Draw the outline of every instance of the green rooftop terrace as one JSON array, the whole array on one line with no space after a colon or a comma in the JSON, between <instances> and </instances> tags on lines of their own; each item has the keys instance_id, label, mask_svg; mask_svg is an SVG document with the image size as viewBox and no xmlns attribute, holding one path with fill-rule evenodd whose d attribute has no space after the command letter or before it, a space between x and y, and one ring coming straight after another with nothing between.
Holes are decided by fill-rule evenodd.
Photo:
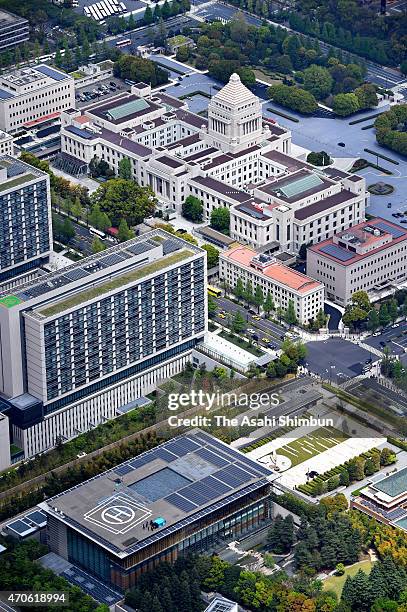
<instances>
[{"instance_id":1,"label":"green rooftop terrace","mask_svg":"<svg viewBox=\"0 0 407 612\"><path fill-rule=\"evenodd\" d=\"M34 174L28 173L27 174L21 175L18 176L12 179L6 181L2 183L0 183L0 192L15 187L17 187L37 178Z\"/></svg>"},{"instance_id":2,"label":"green rooftop terrace","mask_svg":"<svg viewBox=\"0 0 407 612\"><path fill-rule=\"evenodd\" d=\"M72 296L47 307L38 310L37 312L46 317L50 317L64 311L113 291L132 282L136 281L182 261L190 257L194 254L191 250L183 249L168 256L144 265L130 272L128 272L111 280L79 292Z\"/></svg>"},{"instance_id":3,"label":"green rooftop terrace","mask_svg":"<svg viewBox=\"0 0 407 612\"><path fill-rule=\"evenodd\" d=\"M5 307L7 308L11 308L16 305L20 304L23 301L16 296L12 295L8 295L0 299L0 305Z\"/></svg>"}]
</instances>

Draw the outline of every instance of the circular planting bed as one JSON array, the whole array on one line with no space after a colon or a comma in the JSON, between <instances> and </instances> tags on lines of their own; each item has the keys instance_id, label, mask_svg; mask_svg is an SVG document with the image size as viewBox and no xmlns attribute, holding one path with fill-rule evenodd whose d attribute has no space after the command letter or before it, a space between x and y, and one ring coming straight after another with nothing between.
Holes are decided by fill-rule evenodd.
<instances>
[{"instance_id":1,"label":"circular planting bed","mask_svg":"<svg viewBox=\"0 0 407 612\"><path fill-rule=\"evenodd\" d=\"M368 186L367 188L369 192L370 193L374 195L383 196L393 193L394 189L395 188L391 185L383 182L378 182Z\"/></svg>"}]
</instances>

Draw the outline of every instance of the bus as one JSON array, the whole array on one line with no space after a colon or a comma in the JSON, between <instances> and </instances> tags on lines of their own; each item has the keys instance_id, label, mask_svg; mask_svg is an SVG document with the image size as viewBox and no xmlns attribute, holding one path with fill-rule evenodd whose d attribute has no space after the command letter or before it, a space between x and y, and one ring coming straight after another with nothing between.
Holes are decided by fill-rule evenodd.
<instances>
[{"instance_id":1,"label":"bus","mask_svg":"<svg viewBox=\"0 0 407 612\"><path fill-rule=\"evenodd\" d=\"M92 227L90 227L89 230L90 234L104 239L106 236L105 232L98 230Z\"/></svg>"},{"instance_id":2,"label":"bus","mask_svg":"<svg viewBox=\"0 0 407 612\"><path fill-rule=\"evenodd\" d=\"M128 39L123 39L116 42L116 47L121 48L126 46L131 45L132 42L130 38L126 38Z\"/></svg>"},{"instance_id":3,"label":"bus","mask_svg":"<svg viewBox=\"0 0 407 612\"><path fill-rule=\"evenodd\" d=\"M221 289L208 285L207 290L209 295L210 295L217 298L221 297L222 293Z\"/></svg>"}]
</instances>

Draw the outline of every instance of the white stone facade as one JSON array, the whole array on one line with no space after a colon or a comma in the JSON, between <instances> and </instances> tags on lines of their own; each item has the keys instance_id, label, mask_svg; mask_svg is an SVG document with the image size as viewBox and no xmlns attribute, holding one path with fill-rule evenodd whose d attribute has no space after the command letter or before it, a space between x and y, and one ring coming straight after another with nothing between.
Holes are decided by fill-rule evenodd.
<instances>
[{"instance_id":1,"label":"white stone facade","mask_svg":"<svg viewBox=\"0 0 407 612\"><path fill-rule=\"evenodd\" d=\"M73 77L53 67L43 64L30 68L25 68L0 76L0 129L11 134L21 130L25 125L29 125L48 116L59 116L62 111L75 107L75 90Z\"/></svg>"}]
</instances>

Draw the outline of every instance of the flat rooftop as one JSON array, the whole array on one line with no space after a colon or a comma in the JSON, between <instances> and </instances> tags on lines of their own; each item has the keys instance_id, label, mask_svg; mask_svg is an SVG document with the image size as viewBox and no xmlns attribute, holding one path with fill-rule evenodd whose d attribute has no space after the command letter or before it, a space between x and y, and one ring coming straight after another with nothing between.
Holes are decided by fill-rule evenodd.
<instances>
[{"instance_id":1,"label":"flat rooftop","mask_svg":"<svg viewBox=\"0 0 407 612\"><path fill-rule=\"evenodd\" d=\"M334 243L333 238L328 239L315 245L310 246L309 250L317 253L321 256L345 266L351 265L372 255L383 250L394 247L394 245L407 239L407 230L400 226L386 219L378 217L348 228L346 231L338 233L339 240L341 236L355 234L355 236L366 235L365 244L371 243L374 247L374 243L379 238L386 234L391 237L390 241L376 248L372 248L364 253L357 253L339 244ZM381 236L376 237L368 232L365 228L380 229Z\"/></svg>"},{"instance_id":2,"label":"flat rooftop","mask_svg":"<svg viewBox=\"0 0 407 612\"><path fill-rule=\"evenodd\" d=\"M9 12L4 10L0 10L0 28L8 27L12 26L25 25L28 27L28 20L18 15Z\"/></svg>"},{"instance_id":3,"label":"flat rooftop","mask_svg":"<svg viewBox=\"0 0 407 612\"><path fill-rule=\"evenodd\" d=\"M8 176L0 181L0 194L8 190L22 186L29 182L39 178L43 178L47 176L44 172L26 163L6 155L0 156L0 172L4 172L5 169Z\"/></svg>"},{"instance_id":4,"label":"flat rooftop","mask_svg":"<svg viewBox=\"0 0 407 612\"><path fill-rule=\"evenodd\" d=\"M378 481L371 485L371 488L375 489L393 498L397 497L407 492L407 467L402 469L379 481Z\"/></svg>"},{"instance_id":5,"label":"flat rooftop","mask_svg":"<svg viewBox=\"0 0 407 612\"><path fill-rule=\"evenodd\" d=\"M43 302L52 300L47 294L61 288L61 296L52 297L53 302L46 306L42 304L37 306L33 313L41 316L50 316L84 301L113 290L122 285L145 276L160 269L187 258L196 253L202 252L199 248L162 230L153 231L105 250L95 255L90 256L56 272L52 272L44 275L40 278L20 286L11 295L6 291L0 297L0 307L12 308L20 304L40 297ZM147 253L159 246L161 255L150 262ZM74 293L67 294L65 290L70 284L74 285ZM146 254L144 259L139 256Z\"/></svg>"},{"instance_id":6,"label":"flat rooftop","mask_svg":"<svg viewBox=\"0 0 407 612\"><path fill-rule=\"evenodd\" d=\"M201 430L193 429L108 471L50 499L40 505L43 511L52 515L120 557L125 557L151 544L164 537L182 529L206 515L266 485L273 474L269 469L258 464L241 453ZM159 528L149 529L144 525L156 520L163 525Z\"/></svg>"},{"instance_id":7,"label":"flat rooftop","mask_svg":"<svg viewBox=\"0 0 407 612\"><path fill-rule=\"evenodd\" d=\"M272 221L272 210L278 206L278 203L268 204L262 203L253 199L252 200L235 206L234 209L250 217L259 221Z\"/></svg>"},{"instance_id":8,"label":"flat rooftop","mask_svg":"<svg viewBox=\"0 0 407 612\"><path fill-rule=\"evenodd\" d=\"M332 186L332 181L319 176L319 175L305 167L287 176L282 177L258 187L259 190L264 192L288 203L292 203L314 194L318 193Z\"/></svg>"},{"instance_id":9,"label":"flat rooftop","mask_svg":"<svg viewBox=\"0 0 407 612\"><path fill-rule=\"evenodd\" d=\"M190 183L194 183L197 187L202 186L213 190L221 195L226 196L238 202L244 202L252 199L251 195L241 190L235 188L227 184L213 178L209 176L199 176L190 179Z\"/></svg>"},{"instance_id":10,"label":"flat rooftop","mask_svg":"<svg viewBox=\"0 0 407 612\"><path fill-rule=\"evenodd\" d=\"M252 262L253 258L262 256L252 249L248 247L239 245L230 249L225 252L220 254L221 257L256 271L266 277L282 285L300 293L306 293L311 290L322 288L323 284L301 273L278 262L272 257L270 257L270 263L264 266L262 270L253 267Z\"/></svg>"},{"instance_id":11,"label":"flat rooftop","mask_svg":"<svg viewBox=\"0 0 407 612\"><path fill-rule=\"evenodd\" d=\"M35 66L22 68L5 74L0 77L0 80L5 87L20 87L42 81L47 78L57 82L71 78L69 75L60 70L45 64L40 64ZM14 95L18 95L16 92Z\"/></svg>"},{"instance_id":12,"label":"flat rooftop","mask_svg":"<svg viewBox=\"0 0 407 612\"><path fill-rule=\"evenodd\" d=\"M133 94L125 96L120 95L107 102L87 108L86 112L117 125L147 114L160 108L160 106L150 101Z\"/></svg>"}]
</instances>

